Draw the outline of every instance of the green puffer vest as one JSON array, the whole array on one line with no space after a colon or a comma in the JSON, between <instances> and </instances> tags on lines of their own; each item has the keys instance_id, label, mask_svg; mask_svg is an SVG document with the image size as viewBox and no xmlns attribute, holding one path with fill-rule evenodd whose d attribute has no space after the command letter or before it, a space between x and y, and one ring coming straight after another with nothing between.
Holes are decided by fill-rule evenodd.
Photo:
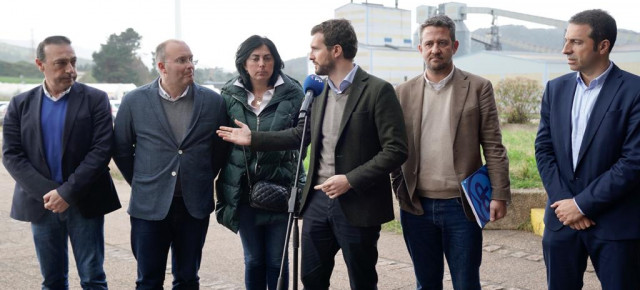
<instances>
[{"instance_id":1,"label":"green puffer vest","mask_svg":"<svg viewBox=\"0 0 640 290\"><path fill-rule=\"evenodd\" d=\"M232 120L236 119L248 125L252 131L279 131L296 126L299 110L304 97L301 85L292 78L282 74L283 83L275 88L274 95L263 111L257 117L247 102L248 97L245 89L234 85L238 77L228 81L221 90L221 94L226 101L227 111L230 118L229 122L230 126L236 126ZM222 169L216 183L216 220L234 232L238 232L239 224L237 213L238 204L249 203L249 187L246 175L247 173L242 146L233 145L227 164ZM296 150L288 151L254 152L247 146L245 150L252 184L263 179L289 187L293 185L298 154ZM255 221L257 225L287 220L287 213L275 213L256 209L258 213ZM307 177L302 167L299 188L303 188Z\"/></svg>"}]
</instances>

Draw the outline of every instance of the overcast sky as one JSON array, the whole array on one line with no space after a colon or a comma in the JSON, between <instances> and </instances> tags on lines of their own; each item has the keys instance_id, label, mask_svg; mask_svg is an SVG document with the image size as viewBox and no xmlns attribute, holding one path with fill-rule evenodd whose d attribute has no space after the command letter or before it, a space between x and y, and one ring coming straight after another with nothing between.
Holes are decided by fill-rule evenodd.
<instances>
[{"instance_id":1,"label":"overcast sky","mask_svg":"<svg viewBox=\"0 0 640 290\"><path fill-rule=\"evenodd\" d=\"M181 0L182 38L189 44L196 59L200 60L199 67L222 67L230 71L234 70L234 56L238 45L249 36L255 34L266 36L274 41L283 59L306 56L309 49L309 32L312 26L334 16L334 9L351 2L343 0L308 1L304 0L223 0ZM91 58L91 52L99 50L100 44L104 44L110 34L119 33L130 27L142 36L142 46L138 53L146 63L151 64L150 53L158 43L175 36L174 14L175 0L61 0L57 1L37 0L16 0L2 2L2 15L0 19L0 39L30 47L33 38L35 45L46 36L60 34L70 37L78 55L82 57ZM460 0L471 7L490 7L558 19L566 20L579 11L596 8L607 10L617 21L619 28L640 32L640 22L638 18L638 5L633 5L627 0L592 1L554 0L519 1L513 0ZM399 8L411 10L415 30L415 8L420 5L436 5L446 1L397 0ZM469 14L466 23L470 30L491 26L491 17L487 15ZM518 24L539 28L543 26L498 17L497 25ZM396 0L376 0L368 2L394 7ZM360 4L365 1L353 1Z\"/></svg>"}]
</instances>

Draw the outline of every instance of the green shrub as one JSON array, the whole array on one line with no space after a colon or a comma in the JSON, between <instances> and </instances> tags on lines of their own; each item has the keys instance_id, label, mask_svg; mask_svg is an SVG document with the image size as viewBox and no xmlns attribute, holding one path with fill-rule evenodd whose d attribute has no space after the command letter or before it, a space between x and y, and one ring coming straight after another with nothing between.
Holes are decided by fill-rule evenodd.
<instances>
[{"instance_id":1,"label":"green shrub","mask_svg":"<svg viewBox=\"0 0 640 290\"><path fill-rule=\"evenodd\" d=\"M538 113L543 89L541 85L537 81L521 77L507 78L502 80L496 85L495 94L498 110L501 114L505 116L508 123L514 123L521 124L528 123L530 119L530 114Z\"/></svg>"}]
</instances>

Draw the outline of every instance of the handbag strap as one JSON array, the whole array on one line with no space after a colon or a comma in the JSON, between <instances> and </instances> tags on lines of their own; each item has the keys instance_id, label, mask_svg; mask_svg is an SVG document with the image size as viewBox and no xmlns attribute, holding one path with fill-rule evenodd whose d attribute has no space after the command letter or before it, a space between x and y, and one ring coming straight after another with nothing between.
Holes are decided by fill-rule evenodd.
<instances>
[{"instance_id":1,"label":"handbag strap","mask_svg":"<svg viewBox=\"0 0 640 290\"><path fill-rule=\"evenodd\" d=\"M250 179L250 175L247 158L246 155L245 146L242 146L243 153L245 164L245 168L247 172L247 178L249 189L250 192L252 188L252 184Z\"/></svg>"}]
</instances>

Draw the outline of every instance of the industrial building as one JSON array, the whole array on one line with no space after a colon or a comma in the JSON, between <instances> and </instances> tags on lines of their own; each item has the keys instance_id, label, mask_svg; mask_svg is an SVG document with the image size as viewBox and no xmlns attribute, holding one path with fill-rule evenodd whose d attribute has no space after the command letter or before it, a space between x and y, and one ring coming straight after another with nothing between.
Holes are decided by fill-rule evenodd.
<instances>
[{"instance_id":1,"label":"industrial building","mask_svg":"<svg viewBox=\"0 0 640 290\"><path fill-rule=\"evenodd\" d=\"M486 7L467 7L465 3L450 2L432 6L420 6L416 8L415 22L419 24L435 14L447 14L456 24L456 37L460 43L459 48L455 56L455 65L460 68L482 76L496 83L504 78L520 76L536 80L545 85L547 81L570 71L560 47L556 51L530 44L501 38L499 27L492 24L489 35L477 35L470 32L464 23L468 14L475 13L492 15L494 22L497 17L506 17L545 25L566 30L566 21ZM350 20L356 32L359 41L358 52L354 61L368 72L396 85L424 72L424 65L422 57L417 50L419 39L418 30L412 32L411 11L369 3L349 3L335 9L335 17ZM640 74L640 34L631 31L619 30L618 39L610 57L619 67L636 74ZM527 51L502 51L502 43L507 43ZM485 51L471 53L472 41L484 45Z\"/></svg>"},{"instance_id":2,"label":"industrial building","mask_svg":"<svg viewBox=\"0 0 640 290\"><path fill-rule=\"evenodd\" d=\"M422 58L418 52L411 38L411 11L402 9L387 7L377 4L360 4L350 3L335 9L335 17L347 19L351 21L359 41L358 52L354 61L368 72L386 80L395 85L403 82L423 72Z\"/></svg>"}]
</instances>

